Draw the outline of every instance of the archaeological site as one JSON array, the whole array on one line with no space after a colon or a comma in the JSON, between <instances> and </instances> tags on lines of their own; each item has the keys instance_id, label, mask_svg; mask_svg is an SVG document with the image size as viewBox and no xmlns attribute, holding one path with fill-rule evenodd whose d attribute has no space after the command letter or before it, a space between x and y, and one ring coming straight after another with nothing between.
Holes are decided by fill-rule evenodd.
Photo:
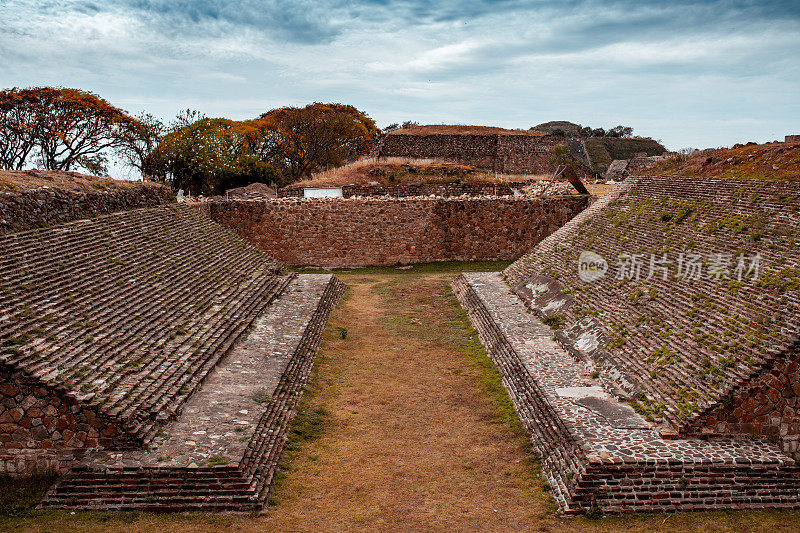
<instances>
[{"instance_id":1,"label":"archaeological site","mask_svg":"<svg viewBox=\"0 0 800 533\"><path fill-rule=\"evenodd\" d=\"M259 183L207 197L178 194L160 183L118 181L68 172L8 171L0 175L0 469L16 479L49 469L59 475L37 506L42 509L174 512L193 511L261 512L268 504L301 398L309 384L324 331L346 340L347 327L325 325L347 291L343 278L364 284L359 267L378 267L402 273L420 263L467 262L445 282L470 321L533 448L541 477L560 514L800 508L800 258L800 183L795 172L800 146L790 141L698 152L689 156L647 152L639 138L599 174L584 140L537 132L439 126L402 129L387 135L372 158L315 177L312 183L276 189ZM489 271L469 272L473 262L505 261ZM561 145L574 163L562 165L553 156ZM354 347L370 340L356 335Z\"/></svg>"}]
</instances>

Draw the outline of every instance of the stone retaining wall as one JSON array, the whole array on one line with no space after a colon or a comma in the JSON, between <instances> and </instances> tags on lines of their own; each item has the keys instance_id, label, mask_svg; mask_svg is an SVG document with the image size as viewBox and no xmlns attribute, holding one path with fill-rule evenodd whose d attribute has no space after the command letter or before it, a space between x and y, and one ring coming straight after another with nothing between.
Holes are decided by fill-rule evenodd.
<instances>
[{"instance_id":1,"label":"stone retaining wall","mask_svg":"<svg viewBox=\"0 0 800 533\"><path fill-rule=\"evenodd\" d=\"M124 187L114 187L82 192L43 187L22 191L0 192L0 234L88 218L123 210L155 206L174 201L174 194L166 186L150 183L141 183Z\"/></svg>"},{"instance_id":2,"label":"stone retaining wall","mask_svg":"<svg viewBox=\"0 0 800 533\"><path fill-rule=\"evenodd\" d=\"M589 197L572 196L555 198L510 197L448 198L290 199L271 201L211 201L200 204L201 211L215 221L233 230L276 259L286 264L337 267L401 264L455 260L506 260L516 258L564 224L587 206Z\"/></svg>"},{"instance_id":3,"label":"stone retaining wall","mask_svg":"<svg viewBox=\"0 0 800 533\"><path fill-rule=\"evenodd\" d=\"M12 474L42 470L50 466L60 470L68 466L76 450L101 446L119 446L131 443L121 436L120 422L81 404L71 396L56 394L50 388L24 377L19 373L0 372L0 472Z\"/></svg>"},{"instance_id":4,"label":"stone retaining wall","mask_svg":"<svg viewBox=\"0 0 800 533\"><path fill-rule=\"evenodd\" d=\"M341 187L344 198L381 196L402 197L429 196L445 197L489 195L496 196L512 196L515 191L530 183L529 181L514 183L436 183L408 184L392 186L346 185ZM298 197L302 198L304 194L303 187L290 186L280 190L277 195L282 198Z\"/></svg>"},{"instance_id":5,"label":"stone retaining wall","mask_svg":"<svg viewBox=\"0 0 800 533\"><path fill-rule=\"evenodd\" d=\"M567 144L567 140L562 136L542 135L493 135L471 134L456 135L440 134L426 135L390 134L385 137L380 148L379 156L422 158L440 158L445 160L473 166L480 169L511 173L548 173L552 169L551 156L553 146L560 144Z\"/></svg>"},{"instance_id":6,"label":"stone retaining wall","mask_svg":"<svg viewBox=\"0 0 800 533\"><path fill-rule=\"evenodd\" d=\"M604 398L605 408L569 399L577 391L602 391L597 380L583 362L577 361L552 338L552 330L534 317L497 273L465 273L453 281L453 289L499 372L521 422L531 434L532 444L540 456L542 474L549 484L561 511L567 513L594 512L659 511L663 512L752 508L800 508L800 467L773 442L749 438L661 438L657 427L648 423L628 406L601 392L592 392ZM614 413L626 409L638 423L628 419L623 422Z\"/></svg>"}]
</instances>

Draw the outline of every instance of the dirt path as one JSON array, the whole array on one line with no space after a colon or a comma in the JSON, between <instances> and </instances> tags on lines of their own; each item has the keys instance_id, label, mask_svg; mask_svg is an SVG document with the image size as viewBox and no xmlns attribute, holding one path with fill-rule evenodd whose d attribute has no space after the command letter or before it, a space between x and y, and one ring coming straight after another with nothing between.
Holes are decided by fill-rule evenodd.
<instances>
[{"instance_id":1,"label":"dirt path","mask_svg":"<svg viewBox=\"0 0 800 533\"><path fill-rule=\"evenodd\" d=\"M497 408L484 390L488 382L476 359L476 345L446 284L454 275L433 274L414 278L407 276L343 276L351 291L334 316L317 365L314 387L304 409L326 408L329 417L321 438L304 446L302 453L293 458L288 477L276 489L277 504L270 509L267 521L278 529L334 529L477 530L489 523L511 530L524 529L552 507L540 494L541 487L525 454L526 440L518 427L504 419L506 405ZM347 329L347 339L335 337L342 327Z\"/></svg>"}]
</instances>

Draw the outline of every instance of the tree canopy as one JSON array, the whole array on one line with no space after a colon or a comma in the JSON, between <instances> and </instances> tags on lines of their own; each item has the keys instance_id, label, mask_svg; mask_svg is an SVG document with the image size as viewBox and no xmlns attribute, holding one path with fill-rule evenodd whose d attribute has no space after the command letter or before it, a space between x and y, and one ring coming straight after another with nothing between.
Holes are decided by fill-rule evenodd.
<instances>
[{"instance_id":1,"label":"tree canopy","mask_svg":"<svg viewBox=\"0 0 800 533\"><path fill-rule=\"evenodd\" d=\"M148 169L155 169L155 174L176 189L183 189L193 195L205 195L222 194L226 189L248 185L253 182L274 183L279 179L279 174L272 165L260 158L250 147L259 132L252 121L239 122L221 118L200 118L195 121L174 129L163 137L145 165Z\"/></svg>"},{"instance_id":2,"label":"tree canopy","mask_svg":"<svg viewBox=\"0 0 800 533\"><path fill-rule=\"evenodd\" d=\"M265 113L251 123L259 132L253 147L260 157L282 167L289 181L295 181L317 170L338 166L355 157L366 154L372 149L379 132L373 120L351 105L314 103L303 107L283 107Z\"/></svg>"},{"instance_id":3,"label":"tree canopy","mask_svg":"<svg viewBox=\"0 0 800 533\"><path fill-rule=\"evenodd\" d=\"M302 107L285 107L269 111L252 120L236 121L223 118L207 118L198 112L189 110L182 112L169 126L146 112L132 116L92 93L77 89L39 87L23 89L16 88L0 91L0 168L19 170L33 166L49 170L83 169L96 174L106 173L109 156L116 155L122 163L140 172L143 177L164 182L195 195L222 194L226 189L261 182L282 186L307 176L315 171L338 166L369 152L377 140L380 132L371 118L352 106L334 103L315 103Z\"/></svg>"},{"instance_id":4,"label":"tree canopy","mask_svg":"<svg viewBox=\"0 0 800 533\"><path fill-rule=\"evenodd\" d=\"M79 166L95 173L105 172L107 159L105 152L120 145L120 134L136 122L132 117L96 95L79 89L40 87L24 89L16 88L0 91L0 167L18 170L33 162L46 170L70 170Z\"/></svg>"}]
</instances>

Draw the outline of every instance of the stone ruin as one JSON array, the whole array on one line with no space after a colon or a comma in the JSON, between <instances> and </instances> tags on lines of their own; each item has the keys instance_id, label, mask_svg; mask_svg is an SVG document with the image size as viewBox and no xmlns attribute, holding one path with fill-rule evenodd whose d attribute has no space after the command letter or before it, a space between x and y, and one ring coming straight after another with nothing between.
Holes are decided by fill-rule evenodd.
<instances>
[{"instance_id":1,"label":"stone ruin","mask_svg":"<svg viewBox=\"0 0 800 533\"><path fill-rule=\"evenodd\" d=\"M273 199L279 197L276 189L265 184L256 182L243 187L234 188L226 191L225 196L227 198L262 199Z\"/></svg>"},{"instance_id":2,"label":"stone ruin","mask_svg":"<svg viewBox=\"0 0 800 533\"><path fill-rule=\"evenodd\" d=\"M663 155L653 156L649 156L645 153L637 153L632 159L620 159L612 161L604 175L607 180L622 181L630 176L634 176L643 170L668 159L675 156L675 153L667 153Z\"/></svg>"},{"instance_id":3,"label":"stone ruin","mask_svg":"<svg viewBox=\"0 0 800 533\"><path fill-rule=\"evenodd\" d=\"M453 286L502 376L503 381L542 461L542 470L563 512L648 510L663 511L800 506L800 327L800 258L796 253L800 230L800 183L738 179L671 177L631 177L499 274L464 274Z\"/></svg>"},{"instance_id":4,"label":"stone ruin","mask_svg":"<svg viewBox=\"0 0 800 533\"><path fill-rule=\"evenodd\" d=\"M800 360L800 259L794 254L800 234L800 186L797 182L633 176L537 244L504 272L460 275L452 285L493 361L541 460L542 471L562 512L800 507ZM17 475L52 466L66 474L44 498L41 507L157 511L254 511L265 503L295 405L308 378L323 327L344 286L332 275L294 275L244 240L205 217L195 206L175 203L167 193L148 189L141 204L122 191L80 192L77 205L56 191L20 192L0 198L9 218L0 234L0 471ZM275 200L278 209L293 209L300 200ZM29 200L39 206L38 215L24 216ZM233 211L253 200L230 201ZM451 199L453 212L463 210L460 201ZM345 203L325 200L327 208Z\"/></svg>"},{"instance_id":5,"label":"stone ruin","mask_svg":"<svg viewBox=\"0 0 800 533\"><path fill-rule=\"evenodd\" d=\"M170 511L258 510L264 505L296 402L309 375L313 358L329 313L344 289L334 275L298 275L289 272L251 245L203 216L195 207L172 203L166 195L155 195L163 200L156 205L84 218L97 209L88 199L84 211L65 212L53 226L0 233L0 472L18 475L53 466L66 474L40 503L42 508L67 508ZM108 190L103 205L112 205L114 191ZM50 207L57 211L59 196L52 196Z\"/></svg>"},{"instance_id":6,"label":"stone ruin","mask_svg":"<svg viewBox=\"0 0 800 533\"><path fill-rule=\"evenodd\" d=\"M413 128L409 130L396 130L388 134L381 142L377 152L378 157L441 158L449 161L472 166L478 169L502 173L548 174L555 170L551 160L553 147L560 144L567 144L567 139L561 136L549 135L526 131L505 130L495 128L462 127L456 126L428 126Z\"/></svg>"}]
</instances>

